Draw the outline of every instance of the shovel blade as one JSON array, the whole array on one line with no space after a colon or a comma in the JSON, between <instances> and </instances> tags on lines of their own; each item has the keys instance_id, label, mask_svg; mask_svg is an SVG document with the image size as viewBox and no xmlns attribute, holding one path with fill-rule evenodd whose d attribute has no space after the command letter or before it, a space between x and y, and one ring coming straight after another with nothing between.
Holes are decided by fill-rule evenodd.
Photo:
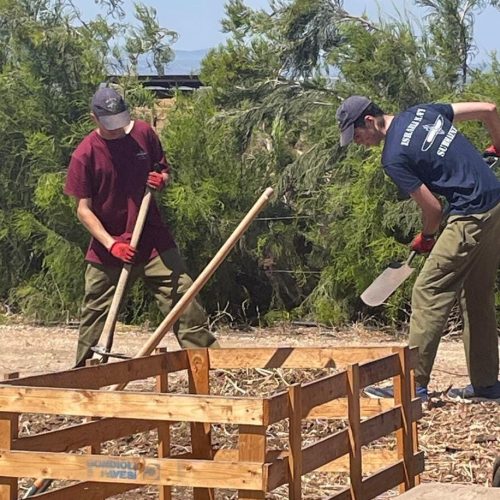
<instances>
[{"instance_id":1,"label":"shovel blade","mask_svg":"<svg viewBox=\"0 0 500 500\"><path fill-rule=\"evenodd\" d=\"M389 267L380 274L365 291L361 294L361 298L364 303L372 307L380 305L385 302L390 295L411 275L414 269L407 264L409 263L404 263L397 267Z\"/></svg>"}]
</instances>

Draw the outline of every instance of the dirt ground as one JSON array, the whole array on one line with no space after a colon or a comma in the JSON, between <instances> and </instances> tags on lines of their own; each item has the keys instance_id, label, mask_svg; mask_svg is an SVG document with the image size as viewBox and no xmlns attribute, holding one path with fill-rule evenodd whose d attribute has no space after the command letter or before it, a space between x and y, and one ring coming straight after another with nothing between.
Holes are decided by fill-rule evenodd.
<instances>
[{"instance_id":1,"label":"dirt ground","mask_svg":"<svg viewBox=\"0 0 500 500\"><path fill-rule=\"evenodd\" d=\"M500 405L493 402L472 403L452 402L442 394L451 386L462 386L468 383L462 343L458 337L442 339L430 387L434 393L430 403L425 406L424 417L419 425L419 443L426 456L426 469L421 478L423 482L435 481L490 486L492 465L496 455L500 455ZM68 369L72 366L78 335L77 329L65 327L45 328L19 324L0 324L1 351L0 356L0 374L18 372L24 376ZM218 334L221 345L229 347L242 346L310 346L326 347L393 342L405 342L404 335L397 337L392 333L375 330L368 330L358 324L343 331L318 327L297 327L290 324L270 329L255 328L244 331L221 330ZM133 355L142 347L151 332L143 328L118 325L113 351ZM114 498L127 499L157 499L156 493L150 489L142 493L138 492L121 495ZM160 343L170 349L178 348L175 339L170 335ZM304 498L311 499L325 497L332 492L324 490L324 494L304 493ZM175 498L191 498L182 495Z\"/></svg>"}]
</instances>

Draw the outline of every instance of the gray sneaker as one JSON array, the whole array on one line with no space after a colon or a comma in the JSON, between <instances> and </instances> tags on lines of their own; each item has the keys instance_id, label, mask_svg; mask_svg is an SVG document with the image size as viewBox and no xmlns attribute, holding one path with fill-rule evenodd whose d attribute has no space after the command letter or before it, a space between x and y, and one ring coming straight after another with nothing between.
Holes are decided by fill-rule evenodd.
<instances>
[{"instance_id":1,"label":"gray sneaker","mask_svg":"<svg viewBox=\"0 0 500 500\"><path fill-rule=\"evenodd\" d=\"M475 387L471 385L461 388L450 389L447 394L449 398L456 399L468 399L473 400L496 401L500 401L500 381L498 381L491 386L485 386L483 387L479 386Z\"/></svg>"}]
</instances>

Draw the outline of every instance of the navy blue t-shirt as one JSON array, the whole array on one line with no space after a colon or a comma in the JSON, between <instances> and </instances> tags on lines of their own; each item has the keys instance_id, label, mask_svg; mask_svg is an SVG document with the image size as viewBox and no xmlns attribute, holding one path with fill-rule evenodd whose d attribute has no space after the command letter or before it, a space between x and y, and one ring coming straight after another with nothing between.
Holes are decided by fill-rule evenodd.
<instances>
[{"instance_id":1,"label":"navy blue t-shirt","mask_svg":"<svg viewBox=\"0 0 500 500\"><path fill-rule=\"evenodd\" d=\"M410 194L424 183L431 192L445 197L450 205L450 214L459 214L463 215L486 212L500 202L500 182L476 149L455 127L452 123L454 115L452 106L445 104L425 104L412 107L394 117L387 131L382 157L382 163L386 172L403 192Z\"/></svg>"}]
</instances>

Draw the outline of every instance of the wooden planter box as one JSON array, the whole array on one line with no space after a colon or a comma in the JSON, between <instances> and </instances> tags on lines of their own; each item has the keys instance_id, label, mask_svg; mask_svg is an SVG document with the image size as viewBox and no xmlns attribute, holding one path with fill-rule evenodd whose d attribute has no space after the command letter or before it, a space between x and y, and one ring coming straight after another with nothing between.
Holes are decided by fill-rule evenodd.
<instances>
[{"instance_id":1,"label":"wooden planter box","mask_svg":"<svg viewBox=\"0 0 500 500\"><path fill-rule=\"evenodd\" d=\"M288 483L289 499L302 499L301 477L313 471L349 472L350 485L330 498L335 499L369 499L397 486L403 491L415 486L424 467L423 454L417 450L416 423L422 412L419 398L415 400L413 374L417 352L406 347L383 347L198 349L159 353L152 356L37 376L6 380L0 384L0 500L18 499L18 477L31 477L76 480L80 483L41 494L36 499L103 499L143 485L158 485L162 500L172 498L171 486L192 486L195 499L213 499L217 488L238 490L239 499L265 498L265 493ZM348 366L344 371L294 386L268 397L230 397L209 395L210 369L287 368L300 369L339 368ZM158 458L139 456L112 456L100 454L100 443L151 429L158 429ZM85 416L91 421L62 429L18 438L18 418L21 413ZM344 419L348 424L346 428L304 447L302 443L302 421L313 419ZM237 449L217 450L211 444L211 424L234 424L239 427ZM170 454L170 425L176 422L190 422L192 453L177 455ZM379 400L359 397L363 387L393 377L395 389L395 400ZM281 450L268 449L266 434L269 426L288 418L288 445ZM98 389L156 376L156 392L150 393ZM168 393L168 373L188 370L190 394ZM366 445L395 431L397 451L362 449ZM85 447L89 453L77 454L68 452Z\"/></svg>"}]
</instances>

